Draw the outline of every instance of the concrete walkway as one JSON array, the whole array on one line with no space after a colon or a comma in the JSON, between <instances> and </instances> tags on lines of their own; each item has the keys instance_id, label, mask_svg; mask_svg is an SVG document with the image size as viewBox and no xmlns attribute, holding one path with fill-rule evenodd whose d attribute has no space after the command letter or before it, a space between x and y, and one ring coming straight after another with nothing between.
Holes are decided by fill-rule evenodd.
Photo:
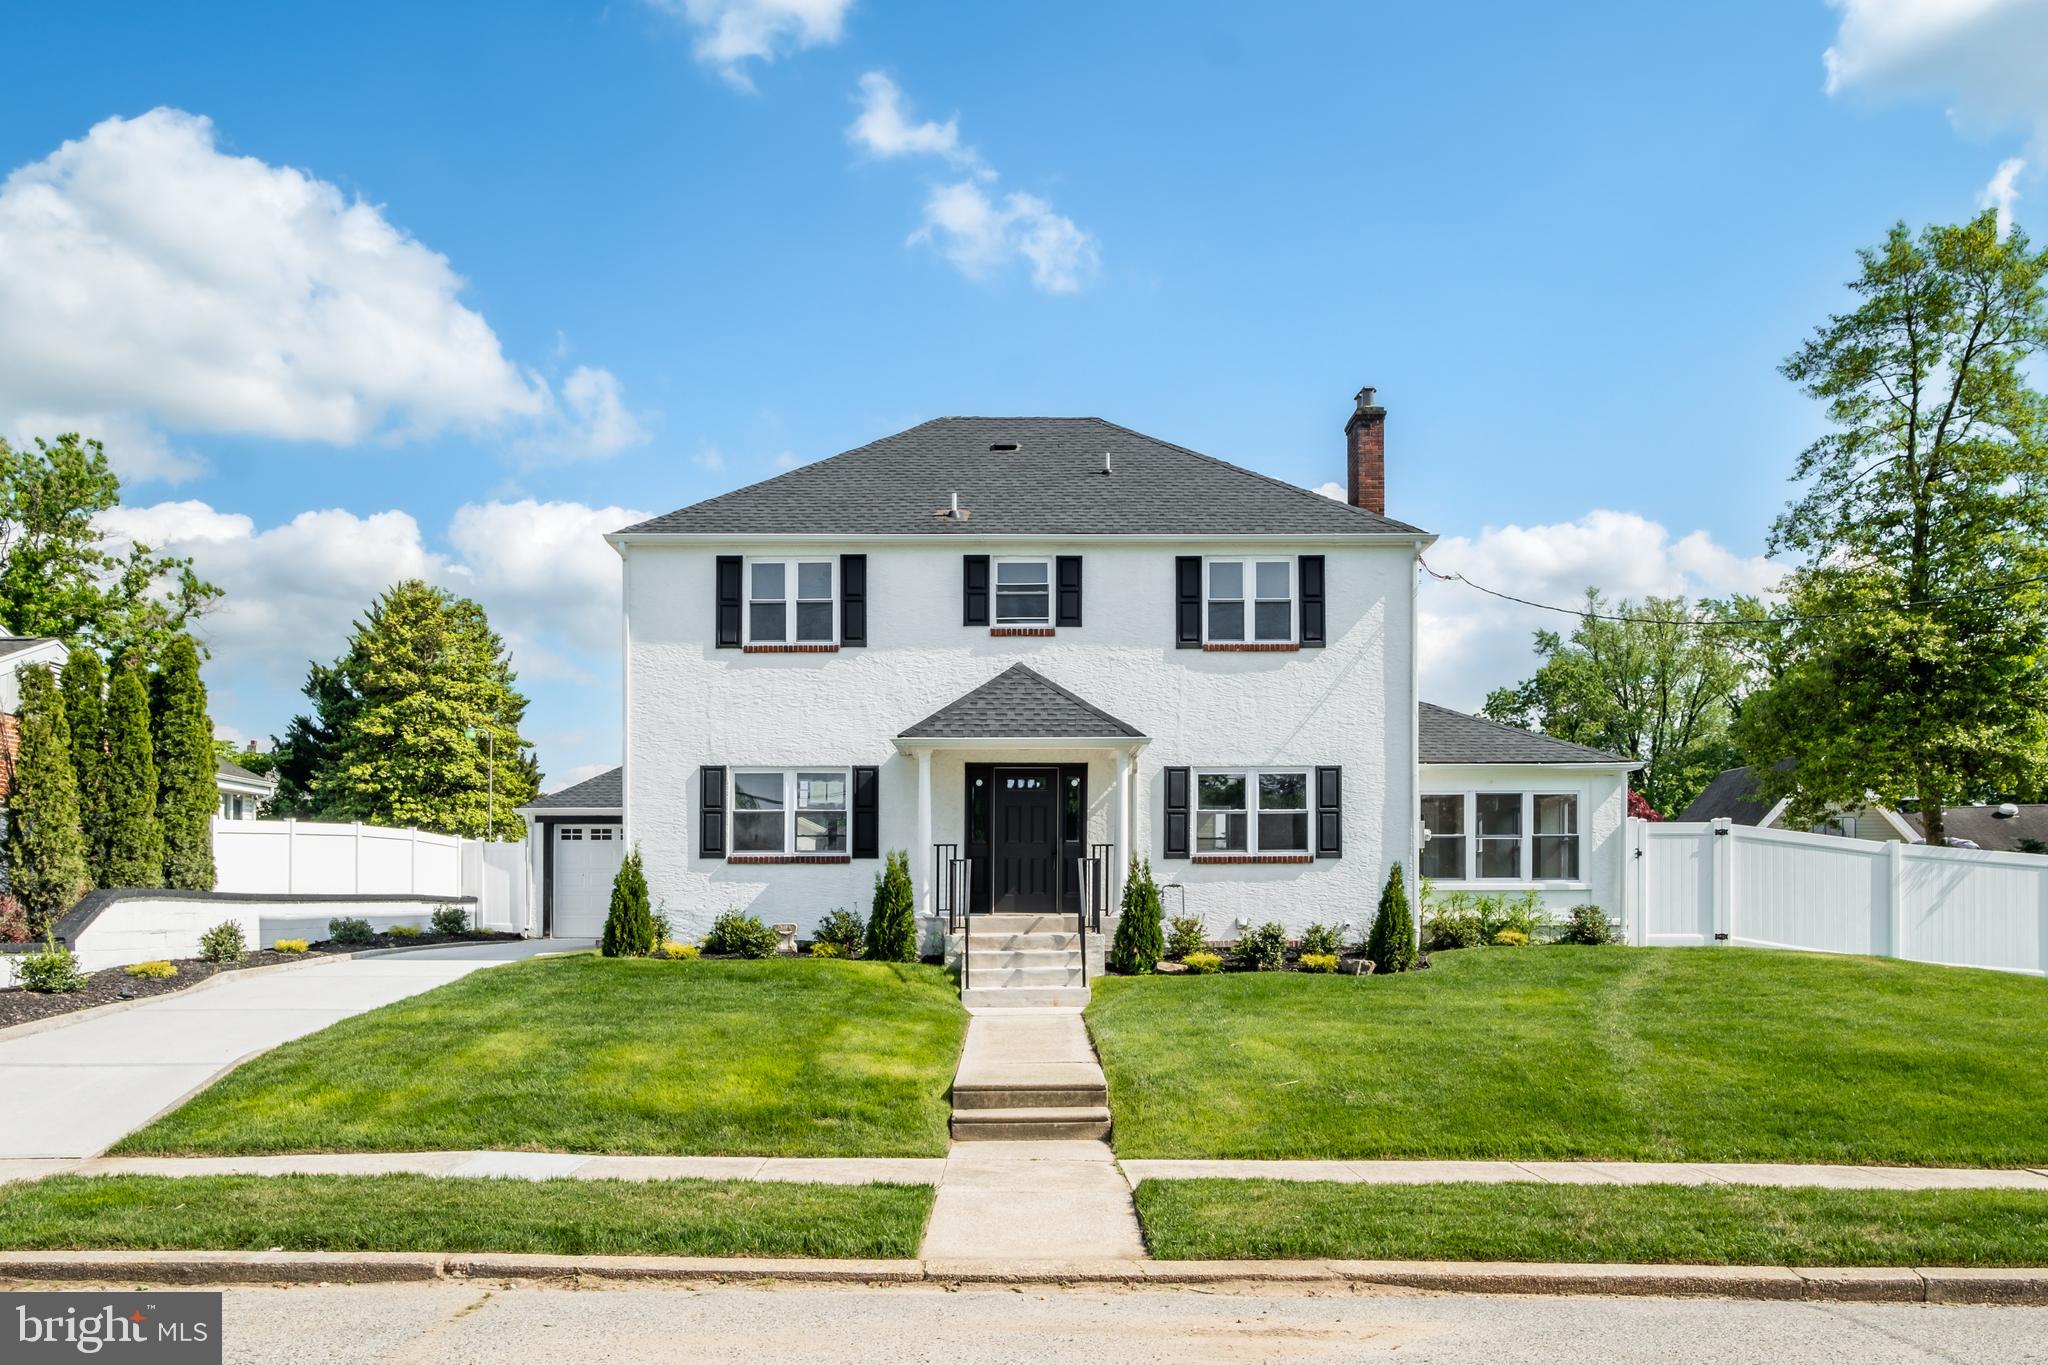
<instances>
[{"instance_id":1,"label":"concrete walkway","mask_svg":"<svg viewBox=\"0 0 2048 1365\"><path fill-rule=\"evenodd\" d=\"M55 1026L0 1040L0 1159L91 1157L205 1087L246 1058L349 1017L448 983L494 963L580 946L563 940L527 940L325 961L285 970L259 969Z\"/></svg>"}]
</instances>

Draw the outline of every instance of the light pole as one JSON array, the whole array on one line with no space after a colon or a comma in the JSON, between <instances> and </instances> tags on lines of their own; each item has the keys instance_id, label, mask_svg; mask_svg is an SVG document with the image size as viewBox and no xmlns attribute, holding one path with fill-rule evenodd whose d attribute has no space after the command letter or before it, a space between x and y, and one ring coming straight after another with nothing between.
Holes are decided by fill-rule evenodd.
<instances>
[{"instance_id":1,"label":"light pole","mask_svg":"<svg viewBox=\"0 0 2048 1365\"><path fill-rule=\"evenodd\" d=\"M471 727L466 731L469 738L476 738L480 731L487 740L487 842L494 840L494 774L495 728Z\"/></svg>"}]
</instances>

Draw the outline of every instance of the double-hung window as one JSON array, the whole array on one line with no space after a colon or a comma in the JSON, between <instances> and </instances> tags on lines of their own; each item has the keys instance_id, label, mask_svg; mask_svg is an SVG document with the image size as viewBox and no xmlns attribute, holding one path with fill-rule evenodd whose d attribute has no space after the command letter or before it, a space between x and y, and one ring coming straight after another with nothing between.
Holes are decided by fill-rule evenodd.
<instances>
[{"instance_id":1,"label":"double-hung window","mask_svg":"<svg viewBox=\"0 0 2048 1365\"><path fill-rule=\"evenodd\" d=\"M1291 643L1295 637L1295 565L1292 559L1211 559L1206 562L1205 643Z\"/></svg>"},{"instance_id":2,"label":"double-hung window","mask_svg":"<svg viewBox=\"0 0 2048 1365\"><path fill-rule=\"evenodd\" d=\"M1195 852L1199 855L1305 853L1309 851L1309 776L1306 770L1204 770L1196 772Z\"/></svg>"},{"instance_id":3,"label":"double-hung window","mask_svg":"<svg viewBox=\"0 0 2048 1365\"><path fill-rule=\"evenodd\" d=\"M1044 558L999 558L994 562L995 624L1000 627L1038 627L1051 625L1051 560Z\"/></svg>"},{"instance_id":4,"label":"double-hung window","mask_svg":"<svg viewBox=\"0 0 2048 1365\"><path fill-rule=\"evenodd\" d=\"M1574 882L1581 880L1582 844L1579 795L1570 793L1468 792L1424 794L1420 799L1420 824L1427 833L1419 858L1422 874L1438 882Z\"/></svg>"},{"instance_id":5,"label":"double-hung window","mask_svg":"<svg viewBox=\"0 0 2048 1365\"><path fill-rule=\"evenodd\" d=\"M836 641L835 561L830 559L804 560L751 559L747 564L747 644L830 644Z\"/></svg>"},{"instance_id":6,"label":"double-hung window","mask_svg":"<svg viewBox=\"0 0 2048 1365\"><path fill-rule=\"evenodd\" d=\"M849 770L843 769L735 769L732 778L732 849L737 854L847 855L849 832Z\"/></svg>"}]
</instances>

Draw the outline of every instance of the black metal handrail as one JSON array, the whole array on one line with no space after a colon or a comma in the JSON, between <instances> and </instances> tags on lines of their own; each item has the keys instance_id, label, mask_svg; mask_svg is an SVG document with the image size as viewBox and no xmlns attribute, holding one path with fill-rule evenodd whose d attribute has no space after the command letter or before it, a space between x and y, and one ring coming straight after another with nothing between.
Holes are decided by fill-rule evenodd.
<instances>
[{"instance_id":1,"label":"black metal handrail","mask_svg":"<svg viewBox=\"0 0 2048 1365\"><path fill-rule=\"evenodd\" d=\"M1076 914L1081 975L1081 985L1086 987L1088 979L1087 936L1088 926L1088 903L1093 897L1088 890L1092 859L1077 857L1077 898L1075 908Z\"/></svg>"},{"instance_id":2,"label":"black metal handrail","mask_svg":"<svg viewBox=\"0 0 2048 1365\"><path fill-rule=\"evenodd\" d=\"M960 977L962 990L969 987L971 980L971 918L967 907L971 886L971 860L958 857L959 845L949 843L934 843L933 848L933 884L937 913L945 916L949 936L957 932L961 938Z\"/></svg>"},{"instance_id":3,"label":"black metal handrail","mask_svg":"<svg viewBox=\"0 0 2048 1365\"><path fill-rule=\"evenodd\" d=\"M1102 920L1108 909L1106 871L1113 846L1107 842L1090 845L1090 861L1095 865L1096 873L1091 897L1094 927L1098 935L1102 930Z\"/></svg>"}]
</instances>

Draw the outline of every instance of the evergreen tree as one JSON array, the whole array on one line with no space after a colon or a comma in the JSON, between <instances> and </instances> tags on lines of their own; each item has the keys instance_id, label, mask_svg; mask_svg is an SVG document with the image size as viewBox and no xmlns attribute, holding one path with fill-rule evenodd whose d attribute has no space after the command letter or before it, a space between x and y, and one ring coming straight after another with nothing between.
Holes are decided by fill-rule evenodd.
<instances>
[{"instance_id":1,"label":"evergreen tree","mask_svg":"<svg viewBox=\"0 0 2048 1365\"><path fill-rule=\"evenodd\" d=\"M90 886L84 835L80 826L76 778L72 764L71 741L61 692L54 676L45 667L27 667L20 671L19 741L12 776L4 850L10 889L27 914L30 937L41 938L58 916L71 907Z\"/></svg>"},{"instance_id":2,"label":"evergreen tree","mask_svg":"<svg viewBox=\"0 0 2048 1365\"><path fill-rule=\"evenodd\" d=\"M281 796L288 808L302 796L310 814L427 829L469 837L522 838L523 824L514 811L537 795L540 775L518 730L528 701L516 689L507 649L478 604L414 579L390 588L355 627L348 650L331 668L314 667L305 689L315 704L314 715L296 718L280 747Z\"/></svg>"},{"instance_id":3,"label":"evergreen tree","mask_svg":"<svg viewBox=\"0 0 2048 1365\"><path fill-rule=\"evenodd\" d=\"M914 962L919 960L914 896L907 851L893 850L887 856L884 871L876 875L871 911L866 930L865 958L884 962Z\"/></svg>"},{"instance_id":4,"label":"evergreen tree","mask_svg":"<svg viewBox=\"0 0 2048 1365\"><path fill-rule=\"evenodd\" d=\"M1148 974L1155 969L1165 950L1163 933L1161 895L1147 860L1142 862L1133 859L1121 899L1121 911L1106 964L1109 970L1122 974Z\"/></svg>"},{"instance_id":5,"label":"evergreen tree","mask_svg":"<svg viewBox=\"0 0 2048 1365\"><path fill-rule=\"evenodd\" d=\"M1415 926L1406 893L1402 867L1395 862L1379 902L1378 910L1365 946L1365 956L1375 964L1375 970L1382 973L1408 971L1416 961Z\"/></svg>"},{"instance_id":6,"label":"evergreen tree","mask_svg":"<svg viewBox=\"0 0 2048 1365\"><path fill-rule=\"evenodd\" d=\"M94 886L116 885L107 879L107 778L105 696L105 671L97 653L88 648L73 646L61 676L78 799L81 828L85 836L88 871Z\"/></svg>"},{"instance_id":7,"label":"evergreen tree","mask_svg":"<svg viewBox=\"0 0 2048 1365\"><path fill-rule=\"evenodd\" d=\"M104 842L107 857L100 885L151 888L165 885L164 837L158 814L159 780L154 756L149 703L140 663L131 657L116 664L107 704L107 789Z\"/></svg>"},{"instance_id":8,"label":"evergreen tree","mask_svg":"<svg viewBox=\"0 0 2048 1365\"><path fill-rule=\"evenodd\" d=\"M189 636L180 636L167 647L151 686L152 736L158 783L157 813L162 829L164 886L181 890L213 890L216 874L211 826L219 804L214 747L196 646Z\"/></svg>"},{"instance_id":9,"label":"evergreen tree","mask_svg":"<svg viewBox=\"0 0 2048 1365\"><path fill-rule=\"evenodd\" d=\"M651 909L650 894L637 844L622 862L615 879L600 947L601 954L608 957L647 956L657 948L657 928Z\"/></svg>"}]
</instances>

